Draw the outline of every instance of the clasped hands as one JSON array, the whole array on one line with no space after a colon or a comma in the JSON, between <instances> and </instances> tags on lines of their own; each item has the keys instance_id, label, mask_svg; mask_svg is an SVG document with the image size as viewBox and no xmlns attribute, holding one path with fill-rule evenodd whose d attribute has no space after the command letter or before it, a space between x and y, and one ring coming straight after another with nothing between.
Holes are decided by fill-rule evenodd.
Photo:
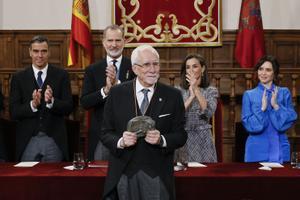
<instances>
[{"instance_id":1,"label":"clasped hands","mask_svg":"<svg viewBox=\"0 0 300 200\"><path fill-rule=\"evenodd\" d=\"M277 97L278 91L278 87L276 86L274 90L273 92L272 90L272 95L271 100L270 102L272 107L274 110L278 110L279 109L279 105L277 103ZM263 93L262 100L262 105L261 110L264 112L267 108L268 103L267 99L267 95L266 91L267 89L265 88Z\"/></svg>"},{"instance_id":2,"label":"clasped hands","mask_svg":"<svg viewBox=\"0 0 300 200\"><path fill-rule=\"evenodd\" d=\"M125 131L123 134L123 136L121 142L121 147L127 147L134 146L137 142L137 138L138 140L137 134L133 132ZM145 139L146 142L153 145L160 145L161 135L159 131L155 129L156 130L148 130L144 139Z\"/></svg>"},{"instance_id":3,"label":"clasped hands","mask_svg":"<svg viewBox=\"0 0 300 200\"><path fill-rule=\"evenodd\" d=\"M201 78L196 78L195 73L191 72L192 73L187 73L186 76L186 80L189 84L190 98L194 98L200 93L199 88L198 88L201 83Z\"/></svg>"},{"instance_id":4,"label":"clasped hands","mask_svg":"<svg viewBox=\"0 0 300 200\"><path fill-rule=\"evenodd\" d=\"M42 94L42 89L37 89L33 91L32 96L32 105L35 109L36 108L41 104ZM52 89L48 84L47 87L44 93L44 99L46 103L51 103L53 98L53 91Z\"/></svg>"},{"instance_id":5,"label":"clasped hands","mask_svg":"<svg viewBox=\"0 0 300 200\"><path fill-rule=\"evenodd\" d=\"M116 85L118 82L118 80L116 76L116 70L114 66L112 65L108 65L106 68L106 86L104 88L104 93L107 94L108 94L112 86Z\"/></svg>"},{"instance_id":6,"label":"clasped hands","mask_svg":"<svg viewBox=\"0 0 300 200\"><path fill-rule=\"evenodd\" d=\"M201 109L203 109L203 110L207 108L207 102L205 98L201 93L199 87L201 83L201 76L197 77L199 78L196 77L194 72L192 70L191 72L186 74L186 80L189 84L189 89L190 95L188 100L190 104L195 97L198 99Z\"/></svg>"}]
</instances>

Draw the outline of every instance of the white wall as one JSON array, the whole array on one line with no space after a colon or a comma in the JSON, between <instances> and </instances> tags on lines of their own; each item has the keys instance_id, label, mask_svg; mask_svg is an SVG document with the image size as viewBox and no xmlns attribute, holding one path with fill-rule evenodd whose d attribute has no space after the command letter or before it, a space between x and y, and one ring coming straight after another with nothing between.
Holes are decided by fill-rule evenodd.
<instances>
[{"instance_id":1,"label":"white wall","mask_svg":"<svg viewBox=\"0 0 300 200\"><path fill-rule=\"evenodd\" d=\"M260 0L260 3L264 29L300 29L300 11L299 13L300 5L300 0ZM223 29L238 29L238 23L240 11L241 3L242 0L223 0L222 2L223 10L222 8L223 25Z\"/></svg>"},{"instance_id":2,"label":"white wall","mask_svg":"<svg viewBox=\"0 0 300 200\"><path fill-rule=\"evenodd\" d=\"M66 30L70 29L72 4L73 0L0 0L0 29L7 30L35 30L47 30L52 29L56 30L61 29ZM260 0L263 20L264 29L300 29L300 0ZM92 29L102 29L112 22L112 0L89 0L91 23ZM222 23L225 30L237 29L240 11L241 0L222 0Z\"/></svg>"},{"instance_id":3,"label":"white wall","mask_svg":"<svg viewBox=\"0 0 300 200\"><path fill-rule=\"evenodd\" d=\"M73 0L0 0L0 29L8 30L12 29L21 30L47 29L45 30L54 29L54 30L61 29L71 29L72 4ZM111 16L112 10L112 0L89 0L89 4L92 29L102 29L113 21Z\"/></svg>"},{"instance_id":4,"label":"white wall","mask_svg":"<svg viewBox=\"0 0 300 200\"><path fill-rule=\"evenodd\" d=\"M0 0L0 30L1 30L3 22L3 16L2 18L3 14L3 0Z\"/></svg>"}]
</instances>

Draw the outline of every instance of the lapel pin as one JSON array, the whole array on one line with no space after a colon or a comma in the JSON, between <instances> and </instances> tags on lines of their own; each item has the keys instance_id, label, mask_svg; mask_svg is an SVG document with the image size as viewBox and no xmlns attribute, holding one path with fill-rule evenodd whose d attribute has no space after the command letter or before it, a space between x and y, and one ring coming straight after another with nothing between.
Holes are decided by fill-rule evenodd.
<instances>
[{"instance_id":1,"label":"lapel pin","mask_svg":"<svg viewBox=\"0 0 300 200\"><path fill-rule=\"evenodd\" d=\"M162 98L159 98L160 103L162 100Z\"/></svg>"}]
</instances>

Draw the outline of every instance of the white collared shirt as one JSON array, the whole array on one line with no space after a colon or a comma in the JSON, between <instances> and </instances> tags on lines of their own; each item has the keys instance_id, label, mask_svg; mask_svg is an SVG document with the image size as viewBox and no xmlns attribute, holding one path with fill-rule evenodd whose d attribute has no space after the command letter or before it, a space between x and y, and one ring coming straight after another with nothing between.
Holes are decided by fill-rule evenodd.
<instances>
[{"instance_id":1,"label":"white collared shirt","mask_svg":"<svg viewBox=\"0 0 300 200\"><path fill-rule=\"evenodd\" d=\"M41 76L41 77L44 83L47 76L48 64L42 69L40 69L36 68L32 63L32 68L34 72L35 79L37 80L38 76L38 72L41 71L43 72ZM53 107L54 99L53 97L51 103L46 103L46 107L50 109ZM39 110L35 108L34 108L32 104L32 101L30 101L30 106L33 112L37 112Z\"/></svg>"},{"instance_id":2,"label":"white collared shirt","mask_svg":"<svg viewBox=\"0 0 300 200\"><path fill-rule=\"evenodd\" d=\"M40 69L36 68L32 63L32 67L34 72L35 79L37 80L38 76L38 72L41 71L43 72L41 76L41 77L43 81L44 82L46 78L47 74L48 67L48 63L43 69Z\"/></svg>"},{"instance_id":3,"label":"white collared shirt","mask_svg":"<svg viewBox=\"0 0 300 200\"><path fill-rule=\"evenodd\" d=\"M144 88L147 89L149 89L150 90L147 95L148 95L148 99L150 103L152 97L154 93L154 85L151 87L146 87L142 86L137 77L136 79L136 87L135 85L136 89L135 87L136 91L136 96L138 103L139 107L140 107L144 98L144 95L142 91Z\"/></svg>"},{"instance_id":4,"label":"white collared shirt","mask_svg":"<svg viewBox=\"0 0 300 200\"><path fill-rule=\"evenodd\" d=\"M114 59L110 57L109 58L108 54L106 58L107 64L113 64L113 60L117 60L116 64L115 64L117 68L118 72L120 69L120 67L122 59L122 55L116 59Z\"/></svg>"}]
</instances>

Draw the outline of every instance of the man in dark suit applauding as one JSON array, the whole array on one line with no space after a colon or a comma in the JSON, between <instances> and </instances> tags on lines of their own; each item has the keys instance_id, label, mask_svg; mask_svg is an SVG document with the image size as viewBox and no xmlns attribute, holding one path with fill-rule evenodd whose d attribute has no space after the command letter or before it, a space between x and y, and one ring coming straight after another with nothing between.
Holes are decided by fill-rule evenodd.
<instances>
[{"instance_id":1,"label":"man in dark suit applauding","mask_svg":"<svg viewBox=\"0 0 300 200\"><path fill-rule=\"evenodd\" d=\"M81 105L87 110L91 109L91 120L88 139L88 160L108 160L108 151L99 140L101 125L103 118L103 110L106 98L109 94L111 88L118 83L133 79L135 74L132 71L130 60L122 55L125 42L123 30L118 25L111 25L106 27L103 33L103 45L107 54L106 58L95 63L86 68L84 78L81 99Z\"/></svg>"},{"instance_id":2,"label":"man in dark suit applauding","mask_svg":"<svg viewBox=\"0 0 300 200\"><path fill-rule=\"evenodd\" d=\"M56 67L48 63L48 59L50 55L48 38L39 35L34 37L30 42L29 53L32 60L32 65L13 75L11 82L10 97L10 112L12 120L17 120L16 135L16 159L23 161L36 161L55 162L69 159L68 158L67 134L66 131L64 117L69 115L72 110L72 99L70 83L67 71L61 68Z\"/></svg>"},{"instance_id":3,"label":"man in dark suit applauding","mask_svg":"<svg viewBox=\"0 0 300 200\"><path fill-rule=\"evenodd\" d=\"M149 45L142 45L133 50L131 57L133 71L138 76L134 80L115 86L111 90L104 109L104 117L101 134L101 140L110 152L109 167L104 189L104 199L109 200L119 199L121 200L156 199L158 200L175 199L173 168L173 162L174 150L184 145L187 139L187 135L184 129L184 104L180 92L176 89L158 82L160 69L159 55L155 49ZM151 128L143 135L137 134L142 130L132 131L128 131L127 126L129 121L138 116L147 116L152 118L155 122L155 128Z\"/></svg>"}]
</instances>

